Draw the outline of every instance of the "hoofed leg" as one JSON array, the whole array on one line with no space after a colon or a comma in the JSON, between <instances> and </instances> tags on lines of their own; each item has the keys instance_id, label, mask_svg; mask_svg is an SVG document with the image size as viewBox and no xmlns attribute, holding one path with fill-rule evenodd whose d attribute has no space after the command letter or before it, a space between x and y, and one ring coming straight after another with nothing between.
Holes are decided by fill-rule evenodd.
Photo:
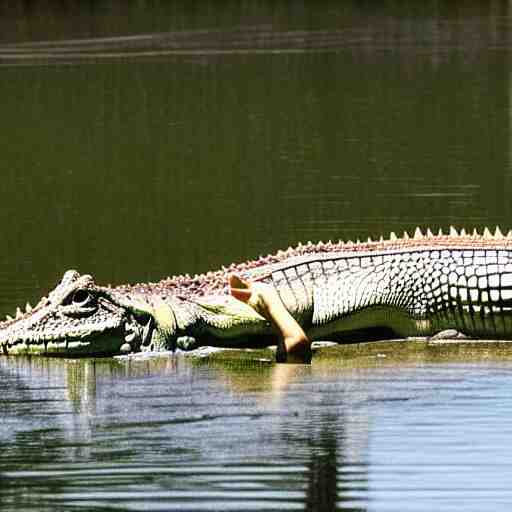
<instances>
[{"instance_id":1,"label":"hoofed leg","mask_svg":"<svg viewBox=\"0 0 512 512\"><path fill-rule=\"evenodd\" d=\"M311 363L311 342L301 327L284 306L278 294L272 286L261 283L254 283L243 280L235 275L231 275L229 282L231 295L237 299L246 303L271 322L279 335L279 342L276 358L278 362L297 363Z\"/></svg>"}]
</instances>

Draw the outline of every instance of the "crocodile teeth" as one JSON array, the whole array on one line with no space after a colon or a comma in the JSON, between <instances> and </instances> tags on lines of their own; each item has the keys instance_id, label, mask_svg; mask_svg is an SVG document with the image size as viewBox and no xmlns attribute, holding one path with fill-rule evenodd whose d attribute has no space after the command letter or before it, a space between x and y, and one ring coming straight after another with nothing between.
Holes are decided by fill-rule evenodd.
<instances>
[{"instance_id":1,"label":"crocodile teeth","mask_svg":"<svg viewBox=\"0 0 512 512\"><path fill-rule=\"evenodd\" d=\"M487 227L484 230L483 234L483 238L488 240L493 238L492 234L491 233Z\"/></svg>"},{"instance_id":2,"label":"crocodile teeth","mask_svg":"<svg viewBox=\"0 0 512 512\"><path fill-rule=\"evenodd\" d=\"M23 316L23 314L20 308L18 307L16 310L16 319L22 318Z\"/></svg>"},{"instance_id":3,"label":"crocodile teeth","mask_svg":"<svg viewBox=\"0 0 512 512\"><path fill-rule=\"evenodd\" d=\"M433 238L434 236L431 230L429 229L428 228L426 234L427 238Z\"/></svg>"},{"instance_id":4,"label":"crocodile teeth","mask_svg":"<svg viewBox=\"0 0 512 512\"><path fill-rule=\"evenodd\" d=\"M450 236L454 237L458 237L459 235L456 229L452 226L450 226L449 231Z\"/></svg>"},{"instance_id":5,"label":"crocodile teeth","mask_svg":"<svg viewBox=\"0 0 512 512\"><path fill-rule=\"evenodd\" d=\"M509 230L506 236L506 238L512 239L512 230Z\"/></svg>"},{"instance_id":6,"label":"crocodile teeth","mask_svg":"<svg viewBox=\"0 0 512 512\"><path fill-rule=\"evenodd\" d=\"M475 227L472 233L472 236L475 237L479 237L479 234L476 228Z\"/></svg>"},{"instance_id":7,"label":"crocodile teeth","mask_svg":"<svg viewBox=\"0 0 512 512\"><path fill-rule=\"evenodd\" d=\"M460 235L463 237L467 236L466 230L463 227L460 232Z\"/></svg>"},{"instance_id":8,"label":"crocodile teeth","mask_svg":"<svg viewBox=\"0 0 512 512\"><path fill-rule=\"evenodd\" d=\"M397 237L395 233L394 232L390 232L389 239L391 241L396 241L397 239Z\"/></svg>"},{"instance_id":9,"label":"crocodile teeth","mask_svg":"<svg viewBox=\"0 0 512 512\"><path fill-rule=\"evenodd\" d=\"M27 301L25 308L26 313L30 313L32 310L32 306Z\"/></svg>"},{"instance_id":10,"label":"crocodile teeth","mask_svg":"<svg viewBox=\"0 0 512 512\"><path fill-rule=\"evenodd\" d=\"M444 234L442 228L439 228L438 232L438 236L443 236Z\"/></svg>"},{"instance_id":11,"label":"crocodile teeth","mask_svg":"<svg viewBox=\"0 0 512 512\"><path fill-rule=\"evenodd\" d=\"M9 321L13 321L14 319L12 316L8 315L7 314L6 319Z\"/></svg>"},{"instance_id":12,"label":"crocodile teeth","mask_svg":"<svg viewBox=\"0 0 512 512\"><path fill-rule=\"evenodd\" d=\"M494 237L498 239L502 239L504 238L503 234L500 229L499 226L496 226L495 233L494 232Z\"/></svg>"},{"instance_id":13,"label":"crocodile teeth","mask_svg":"<svg viewBox=\"0 0 512 512\"><path fill-rule=\"evenodd\" d=\"M421 239L423 238L423 234L420 228L418 226L415 230L414 235L414 239Z\"/></svg>"},{"instance_id":14,"label":"crocodile teeth","mask_svg":"<svg viewBox=\"0 0 512 512\"><path fill-rule=\"evenodd\" d=\"M407 231L404 231L402 237L404 240L408 240L409 239L409 235Z\"/></svg>"}]
</instances>

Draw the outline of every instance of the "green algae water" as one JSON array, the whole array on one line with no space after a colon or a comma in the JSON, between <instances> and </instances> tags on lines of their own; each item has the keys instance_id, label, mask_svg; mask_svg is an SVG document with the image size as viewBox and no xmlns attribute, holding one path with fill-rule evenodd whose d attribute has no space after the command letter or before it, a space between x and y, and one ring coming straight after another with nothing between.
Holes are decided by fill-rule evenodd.
<instances>
[{"instance_id":1,"label":"green algae water","mask_svg":"<svg viewBox=\"0 0 512 512\"><path fill-rule=\"evenodd\" d=\"M285 248L299 241L377 237L421 225L433 228L500 226L511 229L510 49L511 15L508 2L385 2L378 5L358 2L196 2L132 1L46 2L36 0L0 3L0 178L0 315L45 295L69 268L93 275L98 283L154 281L171 274L200 272ZM508 344L436 346L363 345L345 349L321 348L311 367L273 365L271 352L213 355L200 359L169 356L152 360L63 360L0 358L0 510L8 510L465 510L507 510L511 509L511 359Z\"/></svg>"}]
</instances>

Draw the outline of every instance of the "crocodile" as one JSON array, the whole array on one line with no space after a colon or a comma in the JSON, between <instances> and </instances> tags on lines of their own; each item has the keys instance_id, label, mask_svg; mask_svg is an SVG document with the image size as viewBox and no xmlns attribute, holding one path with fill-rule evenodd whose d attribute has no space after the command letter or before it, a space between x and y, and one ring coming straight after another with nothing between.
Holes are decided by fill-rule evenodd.
<instances>
[{"instance_id":1,"label":"crocodile","mask_svg":"<svg viewBox=\"0 0 512 512\"><path fill-rule=\"evenodd\" d=\"M15 316L0 322L0 353L7 355L25 354L75 356L103 356L144 351L164 351L193 348L206 345L237 348L270 345L275 341L276 334L271 323L254 309L230 295L229 276L236 275L248 281L267 284L275 289L285 307L312 340L331 340L341 342L432 336L448 330L473 338L512 339L512 230L504 236L499 228L469 233L451 227L449 233L416 230L399 237L392 232L386 239L308 243L253 260L194 276L185 275L169 277L159 282L113 286L98 286L92 277L68 270L58 285L34 307L18 308Z\"/></svg>"}]
</instances>

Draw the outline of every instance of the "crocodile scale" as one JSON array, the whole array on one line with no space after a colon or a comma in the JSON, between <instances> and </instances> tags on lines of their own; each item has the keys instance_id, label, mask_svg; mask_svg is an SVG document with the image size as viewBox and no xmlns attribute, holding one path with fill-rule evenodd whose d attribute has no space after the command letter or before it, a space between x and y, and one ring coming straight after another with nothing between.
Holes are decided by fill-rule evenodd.
<instances>
[{"instance_id":1,"label":"crocodile scale","mask_svg":"<svg viewBox=\"0 0 512 512\"><path fill-rule=\"evenodd\" d=\"M311 339L337 339L351 341L372 330L372 338L429 336L449 328L472 337L512 339L512 232L504 236L497 227L493 234L486 228L481 235L475 231L471 234L451 228L449 234L433 235L428 229L425 235L418 229L410 237L406 232L400 239L392 232L387 240L306 244L251 261L231 265L216 271L194 276L174 276L158 282L116 286L98 286L90 276L68 270L59 285L33 308L27 305L25 313L18 309L16 316L0 323L0 346L4 354L108 355L122 351L159 350L173 349L187 339L190 345L251 346L272 341L273 332L270 324L250 307L229 296L228 279L232 273L249 280L267 283L275 287L285 306L303 327Z\"/></svg>"}]
</instances>

